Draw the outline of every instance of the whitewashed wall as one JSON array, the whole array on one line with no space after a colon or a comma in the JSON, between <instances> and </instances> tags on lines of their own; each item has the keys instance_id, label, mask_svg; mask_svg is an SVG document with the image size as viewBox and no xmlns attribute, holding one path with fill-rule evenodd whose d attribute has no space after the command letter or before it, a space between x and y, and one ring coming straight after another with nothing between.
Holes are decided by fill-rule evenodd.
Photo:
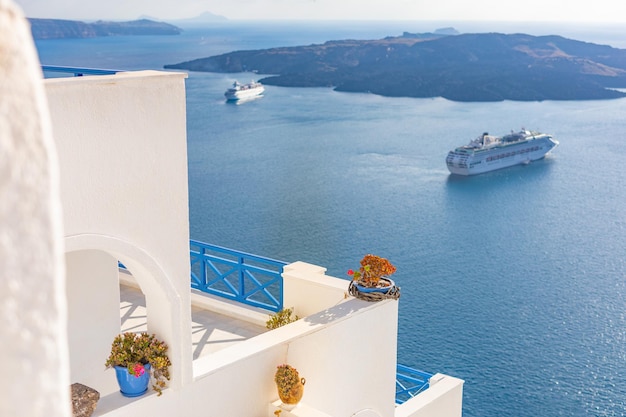
<instances>
[{"instance_id":1,"label":"whitewashed wall","mask_svg":"<svg viewBox=\"0 0 626 417\"><path fill-rule=\"evenodd\" d=\"M191 381L191 347L189 293L189 242L186 131L185 74L150 71L141 71L114 75L48 79L45 84L61 170L61 193L64 210L66 252L73 253L71 260L76 264L91 250L100 250L121 261L130 269L145 295L148 313L148 330L168 342L172 361L172 388ZM102 331L94 321L94 327L80 326L86 338L112 342L114 335L108 325ZM85 278L93 280L92 290L96 291L104 285L95 280L109 280L117 284L117 274L110 269L106 278L103 272L91 276L69 277L70 282ZM91 345L88 351L73 345L71 361L73 365L84 363L88 357L95 360ZM101 312L72 310L70 323L91 316L98 317ZM97 365L101 368L106 357L102 357ZM112 296L107 290L101 296Z\"/></svg>"}]
</instances>

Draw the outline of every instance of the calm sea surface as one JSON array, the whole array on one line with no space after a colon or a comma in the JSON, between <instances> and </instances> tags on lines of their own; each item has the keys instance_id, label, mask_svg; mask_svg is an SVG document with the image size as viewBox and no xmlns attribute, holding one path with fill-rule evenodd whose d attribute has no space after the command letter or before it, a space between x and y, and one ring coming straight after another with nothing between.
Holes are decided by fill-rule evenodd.
<instances>
[{"instance_id":1,"label":"calm sea surface","mask_svg":"<svg viewBox=\"0 0 626 417\"><path fill-rule=\"evenodd\" d=\"M247 81L254 75L190 73L187 84L190 214L192 238L286 261L300 260L328 267L328 274L343 278L367 251L387 257L397 266L396 281L401 287L398 362L427 371L445 373L464 379L464 416L626 416L626 99L609 101L460 103L439 99L386 98L367 94L338 93L326 88L313 89L266 87L266 97L241 105L225 104L222 93L234 80ZM188 28L182 35L170 37L128 37L43 41L37 44L43 64L123 69L160 69L163 65L236 50L318 43L333 39L365 39L433 30L447 25L421 22L371 23L264 24L239 22L215 27ZM561 144L552 155L536 163L469 178L450 177L444 163L449 149L464 144L486 130L497 135L523 127L552 133ZM467 26L451 24L461 31L493 31L553 34L626 48L626 36L617 28L500 24Z\"/></svg>"}]
</instances>

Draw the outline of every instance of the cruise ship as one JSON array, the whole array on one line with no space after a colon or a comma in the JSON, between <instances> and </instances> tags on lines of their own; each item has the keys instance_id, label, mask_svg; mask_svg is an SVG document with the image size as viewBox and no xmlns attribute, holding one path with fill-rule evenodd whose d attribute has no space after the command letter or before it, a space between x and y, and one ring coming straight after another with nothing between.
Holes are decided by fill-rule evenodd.
<instances>
[{"instance_id":1,"label":"cruise ship","mask_svg":"<svg viewBox=\"0 0 626 417\"><path fill-rule=\"evenodd\" d=\"M258 82L252 81L250 83L242 84L237 81L235 81L232 86L233 87L228 88L224 95L228 101L232 101L245 100L257 97L262 95L265 90L262 84Z\"/></svg>"},{"instance_id":2,"label":"cruise ship","mask_svg":"<svg viewBox=\"0 0 626 417\"><path fill-rule=\"evenodd\" d=\"M459 147L448 153L446 160L447 167L452 174L468 176L487 172L520 164L526 164L542 158L559 144L551 135L527 130L523 128L518 132L512 132L501 137L490 135L486 132L466 145Z\"/></svg>"}]
</instances>

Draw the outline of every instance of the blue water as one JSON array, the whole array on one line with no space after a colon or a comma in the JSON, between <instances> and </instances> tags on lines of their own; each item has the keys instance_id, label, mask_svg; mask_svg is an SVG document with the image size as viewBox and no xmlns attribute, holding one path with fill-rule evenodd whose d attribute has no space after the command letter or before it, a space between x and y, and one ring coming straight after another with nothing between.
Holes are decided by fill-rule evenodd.
<instances>
[{"instance_id":1,"label":"blue water","mask_svg":"<svg viewBox=\"0 0 626 417\"><path fill-rule=\"evenodd\" d=\"M341 277L368 252L387 257L397 266L396 281L401 287L398 361L429 372L441 372L464 379L464 416L626 416L626 316L626 101L456 103L441 99L386 98L372 95L340 93L324 88L313 89L266 87L266 97L238 106L224 103L223 92L233 80L248 81L253 74L190 74L187 83L190 216L192 238L286 261L300 260L328 267L328 274ZM290 25L243 23L189 29L178 37L128 37L37 42L43 64L130 69L159 68L163 65L234 50L317 43L332 39L380 37L434 29L443 25L402 23ZM522 127L552 133L561 144L552 155L535 163L468 178L450 177L444 163L447 150L467 142L485 130L498 135ZM615 28L536 25L526 27L531 34L556 34L626 48L626 37ZM503 25L490 31L523 32L525 28Z\"/></svg>"}]
</instances>

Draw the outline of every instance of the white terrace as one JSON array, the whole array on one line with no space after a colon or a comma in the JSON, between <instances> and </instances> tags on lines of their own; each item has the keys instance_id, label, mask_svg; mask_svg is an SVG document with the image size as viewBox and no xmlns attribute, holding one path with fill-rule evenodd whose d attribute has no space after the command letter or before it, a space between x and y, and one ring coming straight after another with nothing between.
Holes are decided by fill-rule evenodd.
<instances>
[{"instance_id":1,"label":"white terrace","mask_svg":"<svg viewBox=\"0 0 626 417\"><path fill-rule=\"evenodd\" d=\"M290 363L307 379L302 404L291 412L283 411L281 416L338 417L458 417L462 415L462 380L437 373L430 381L430 387L398 407L395 401L398 300L369 303L346 295L347 281L325 275L325 268L299 262L284 267L284 303L303 319L270 332L261 328L268 314L190 291L190 254L187 177L185 74L145 71L109 75L48 79L44 83L56 151L46 149L53 161L58 160L63 229L58 236L65 254L65 295L61 312L67 308L67 361L62 356L57 363L68 367L69 383L79 382L99 390L101 397L94 416L272 417L279 404L273 378L277 364ZM112 340L121 330L144 328L169 343L172 380L160 398L153 394L127 399L118 392L113 371L103 369ZM232 338L218 350L205 348L205 344L219 344L219 332L231 332ZM30 350L21 356L43 365L46 375L54 373ZM0 388L23 395L2 378ZM135 285L142 294L130 295L128 284ZM1 302L16 303L10 295L0 295ZM124 264L132 276L118 269L118 261ZM234 328L247 329L245 334L236 334ZM46 318L39 316L29 322L38 323ZM44 288L29 285L24 291ZM61 215L51 208L51 217ZM26 416L44 415L31 412Z\"/></svg>"}]
</instances>

